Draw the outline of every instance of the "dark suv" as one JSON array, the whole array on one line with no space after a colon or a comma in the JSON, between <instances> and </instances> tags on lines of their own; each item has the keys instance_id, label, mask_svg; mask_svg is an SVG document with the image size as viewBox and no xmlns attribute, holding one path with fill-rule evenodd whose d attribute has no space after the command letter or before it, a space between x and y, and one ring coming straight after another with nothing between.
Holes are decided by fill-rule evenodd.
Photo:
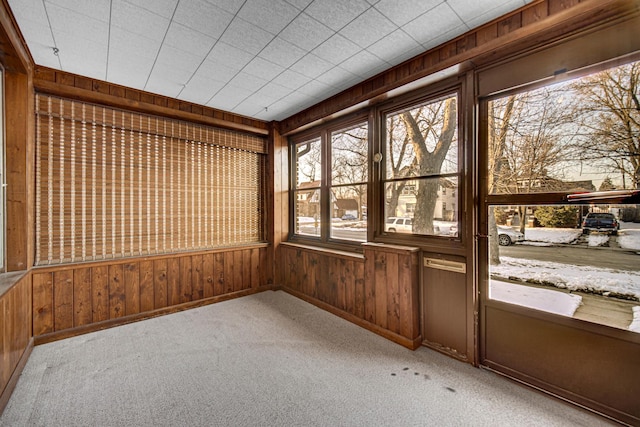
<instances>
[{"instance_id":1,"label":"dark suv","mask_svg":"<svg viewBox=\"0 0 640 427\"><path fill-rule=\"evenodd\" d=\"M607 232L613 235L616 235L619 228L619 223L613 214L609 213L588 213L584 218L582 224L583 234L587 234L592 231L602 231Z\"/></svg>"}]
</instances>

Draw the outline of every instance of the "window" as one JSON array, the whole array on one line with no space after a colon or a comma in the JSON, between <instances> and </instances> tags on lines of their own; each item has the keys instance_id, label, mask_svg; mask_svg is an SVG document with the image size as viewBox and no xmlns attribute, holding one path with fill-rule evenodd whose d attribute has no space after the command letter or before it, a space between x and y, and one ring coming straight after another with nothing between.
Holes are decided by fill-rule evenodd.
<instances>
[{"instance_id":1,"label":"window","mask_svg":"<svg viewBox=\"0 0 640 427\"><path fill-rule=\"evenodd\" d=\"M487 101L488 179L486 214L488 218L489 252L489 298L495 300L640 333L640 312L637 308L640 297L640 278L636 254L640 249L640 209L640 111L637 104L637 95L640 91L640 62L632 62L563 82L500 96Z\"/></svg>"},{"instance_id":2,"label":"window","mask_svg":"<svg viewBox=\"0 0 640 427\"><path fill-rule=\"evenodd\" d=\"M36 264L40 265L120 258L151 254L158 254L259 242L263 240L263 189L265 138L255 136L38 94L36 101Z\"/></svg>"},{"instance_id":3,"label":"window","mask_svg":"<svg viewBox=\"0 0 640 427\"><path fill-rule=\"evenodd\" d=\"M364 242L367 238L367 196L369 176L368 142L368 123L364 121L358 121L294 139L291 146L293 171L292 194L294 209L292 230L294 236L324 241L353 242Z\"/></svg>"},{"instance_id":4,"label":"window","mask_svg":"<svg viewBox=\"0 0 640 427\"><path fill-rule=\"evenodd\" d=\"M383 174L385 231L390 232L411 234L449 236L456 235L459 228L459 214L455 208L455 191L458 186L461 172L459 158L458 131L457 94L451 94L446 96L386 114L384 118L385 133L384 148L386 160ZM388 218L408 217L412 219L412 227L389 227ZM448 210L447 206L454 208Z\"/></svg>"}]
</instances>

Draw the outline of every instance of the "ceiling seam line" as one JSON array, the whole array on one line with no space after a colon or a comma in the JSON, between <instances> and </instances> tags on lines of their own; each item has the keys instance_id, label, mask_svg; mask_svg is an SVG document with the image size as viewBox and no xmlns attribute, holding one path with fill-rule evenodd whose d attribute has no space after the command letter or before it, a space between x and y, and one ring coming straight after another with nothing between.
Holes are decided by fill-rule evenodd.
<instances>
[{"instance_id":1,"label":"ceiling seam line","mask_svg":"<svg viewBox=\"0 0 640 427\"><path fill-rule=\"evenodd\" d=\"M49 26L49 28L53 42L54 46L53 47L53 52L56 57L57 57L58 63L60 67L60 70L64 71L62 65L59 54L59 48L58 48L53 29L49 15L46 5L45 0L42 0L42 3L45 14L46 15Z\"/></svg>"},{"instance_id":2,"label":"ceiling seam line","mask_svg":"<svg viewBox=\"0 0 640 427\"><path fill-rule=\"evenodd\" d=\"M108 29L107 55L105 67L105 81L108 81L109 59L110 57L110 53L111 31L112 16L113 10L113 0L110 0L109 22Z\"/></svg>"},{"instance_id":3,"label":"ceiling seam line","mask_svg":"<svg viewBox=\"0 0 640 427\"><path fill-rule=\"evenodd\" d=\"M180 3L180 0L178 0L175 7L166 30L155 58L144 85L143 90L147 91L147 86L157 63L157 61L163 46L170 27L173 20L178 7Z\"/></svg>"}]
</instances>

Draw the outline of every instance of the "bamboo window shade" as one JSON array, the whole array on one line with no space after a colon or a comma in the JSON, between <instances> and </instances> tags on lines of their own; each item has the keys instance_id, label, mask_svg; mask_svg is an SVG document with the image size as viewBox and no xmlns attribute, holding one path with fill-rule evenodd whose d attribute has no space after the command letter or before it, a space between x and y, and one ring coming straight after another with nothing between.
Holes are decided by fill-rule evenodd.
<instances>
[{"instance_id":1,"label":"bamboo window shade","mask_svg":"<svg viewBox=\"0 0 640 427\"><path fill-rule=\"evenodd\" d=\"M91 104L42 94L36 94L36 265L43 265L119 258L223 247L263 241L263 202L266 141L263 137Z\"/></svg>"}]
</instances>

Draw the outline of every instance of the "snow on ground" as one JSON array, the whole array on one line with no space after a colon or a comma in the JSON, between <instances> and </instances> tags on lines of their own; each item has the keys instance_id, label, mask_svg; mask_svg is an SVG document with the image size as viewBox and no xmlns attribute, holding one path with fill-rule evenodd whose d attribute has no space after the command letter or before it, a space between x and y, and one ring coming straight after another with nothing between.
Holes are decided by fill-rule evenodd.
<instances>
[{"instance_id":1,"label":"snow on ground","mask_svg":"<svg viewBox=\"0 0 640 427\"><path fill-rule=\"evenodd\" d=\"M572 317L582 302L582 296L552 290L520 285L496 280L491 280L489 294L490 298L501 301L540 310L565 316Z\"/></svg>"},{"instance_id":2,"label":"snow on ground","mask_svg":"<svg viewBox=\"0 0 640 427\"><path fill-rule=\"evenodd\" d=\"M590 234L588 237L588 246L593 247L605 246L609 241L609 235L603 234Z\"/></svg>"},{"instance_id":3,"label":"snow on ground","mask_svg":"<svg viewBox=\"0 0 640 427\"><path fill-rule=\"evenodd\" d=\"M514 277L524 281L553 285L557 287L572 290L583 290L600 293L606 296L613 292L624 295L632 295L640 299L640 271L624 271L586 266L577 266L566 264L508 257L501 257L501 265L491 266L491 277L507 278Z\"/></svg>"},{"instance_id":4,"label":"snow on ground","mask_svg":"<svg viewBox=\"0 0 640 427\"><path fill-rule=\"evenodd\" d=\"M568 244L577 240L582 233L582 229L564 228L525 228L525 240L528 241L545 243L556 244Z\"/></svg>"},{"instance_id":5,"label":"snow on ground","mask_svg":"<svg viewBox=\"0 0 640 427\"><path fill-rule=\"evenodd\" d=\"M623 229L618 232L618 236L617 241L621 248L633 250L640 250L640 229Z\"/></svg>"},{"instance_id":6,"label":"snow on ground","mask_svg":"<svg viewBox=\"0 0 640 427\"><path fill-rule=\"evenodd\" d=\"M633 309L633 320L628 329L631 331L640 333L640 306L634 306Z\"/></svg>"}]
</instances>

